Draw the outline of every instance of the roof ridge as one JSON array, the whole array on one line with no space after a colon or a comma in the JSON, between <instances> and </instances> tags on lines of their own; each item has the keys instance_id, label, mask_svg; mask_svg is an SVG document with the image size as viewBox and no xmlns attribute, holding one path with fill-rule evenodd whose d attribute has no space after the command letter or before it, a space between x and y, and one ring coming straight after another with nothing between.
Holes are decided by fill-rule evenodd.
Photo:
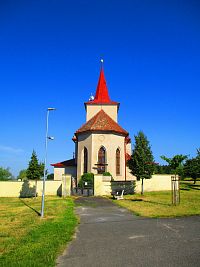
<instances>
[{"instance_id":1,"label":"roof ridge","mask_svg":"<svg viewBox=\"0 0 200 267\"><path fill-rule=\"evenodd\" d=\"M94 119L98 114L100 111L97 113L91 118L87 121L80 126L82 127L78 127L80 128L75 132L79 131L79 129L80 129L84 126L89 123L93 120L94 120ZM94 124L93 122L92 125Z\"/></svg>"},{"instance_id":2,"label":"roof ridge","mask_svg":"<svg viewBox=\"0 0 200 267\"><path fill-rule=\"evenodd\" d=\"M102 109L93 117L97 116L96 117L93 124L93 126L96 122L100 113L101 113Z\"/></svg>"},{"instance_id":3,"label":"roof ridge","mask_svg":"<svg viewBox=\"0 0 200 267\"><path fill-rule=\"evenodd\" d=\"M113 119L102 109L103 113L106 114L113 123L118 125L118 126L124 130L118 123L119 122L117 122Z\"/></svg>"},{"instance_id":4,"label":"roof ridge","mask_svg":"<svg viewBox=\"0 0 200 267\"><path fill-rule=\"evenodd\" d=\"M91 119L81 126L75 133L76 134L83 132L92 131L110 131L123 134L127 136L128 134L128 132L124 129L115 121L102 109L97 113Z\"/></svg>"}]
</instances>

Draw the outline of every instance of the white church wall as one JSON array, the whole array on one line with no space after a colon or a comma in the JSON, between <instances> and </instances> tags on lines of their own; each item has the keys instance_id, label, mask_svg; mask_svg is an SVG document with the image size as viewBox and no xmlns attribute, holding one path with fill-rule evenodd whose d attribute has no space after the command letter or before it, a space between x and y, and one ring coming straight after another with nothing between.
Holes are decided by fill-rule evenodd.
<instances>
[{"instance_id":1,"label":"white church wall","mask_svg":"<svg viewBox=\"0 0 200 267\"><path fill-rule=\"evenodd\" d=\"M77 161L78 165L77 170L77 175L78 181L83 173L83 166L84 162L83 157L83 151L85 146L88 150L88 172L93 172L91 173L97 174L97 168L96 170L98 158L98 152L101 146L104 146L106 150L106 154L108 166L106 171L110 172L115 180L125 180L125 166L124 143L124 136L116 134L106 133L87 133L78 135L78 154ZM116 175L116 151L118 147L120 150L120 175ZM131 179L132 181L132 176Z\"/></svg>"},{"instance_id":2,"label":"white church wall","mask_svg":"<svg viewBox=\"0 0 200 267\"><path fill-rule=\"evenodd\" d=\"M92 136L92 167L95 167L98 160L98 152L101 146L104 146L106 150L106 154L108 166L107 165L106 171L110 172L115 180L124 180L125 178L125 165L124 144L124 136L108 133L102 134L104 133L93 133ZM116 151L118 147L120 150L120 159L121 157L120 164L120 175L116 175ZM93 169L93 173L97 174L97 170Z\"/></svg>"},{"instance_id":3,"label":"white church wall","mask_svg":"<svg viewBox=\"0 0 200 267\"><path fill-rule=\"evenodd\" d=\"M130 156L132 153L131 142L130 144L129 142L126 146L126 154L127 152Z\"/></svg>"},{"instance_id":4,"label":"white church wall","mask_svg":"<svg viewBox=\"0 0 200 267\"><path fill-rule=\"evenodd\" d=\"M129 181L136 180L136 177L131 174L131 169L130 171L129 167L126 166L126 180Z\"/></svg>"},{"instance_id":5,"label":"white church wall","mask_svg":"<svg viewBox=\"0 0 200 267\"><path fill-rule=\"evenodd\" d=\"M83 150L84 152L84 147L86 147L88 151L88 172L92 172L91 167L91 163L92 145L92 137L90 133L83 133L78 135L78 145L77 162L77 179L79 180L82 174L83 174L84 160L84 155Z\"/></svg>"},{"instance_id":6,"label":"white church wall","mask_svg":"<svg viewBox=\"0 0 200 267\"><path fill-rule=\"evenodd\" d=\"M118 108L118 106L116 105L87 105L86 108L86 121L90 120L94 115L95 115L102 109L116 122L117 122Z\"/></svg>"}]
</instances>

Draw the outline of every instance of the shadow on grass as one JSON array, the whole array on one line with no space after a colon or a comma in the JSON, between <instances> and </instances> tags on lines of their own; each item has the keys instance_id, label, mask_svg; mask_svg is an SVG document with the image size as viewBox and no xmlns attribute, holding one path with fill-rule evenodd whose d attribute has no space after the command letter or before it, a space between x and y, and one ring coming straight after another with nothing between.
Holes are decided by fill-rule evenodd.
<instances>
[{"instance_id":1,"label":"shadow on grass","mask_svg":"<svg viewBox=\"0 0 200 267\"><path fill-rule=\"evenodd\" d=\"M191 184L182 182L181 189L182 190L188 190L186 191L193 190L200 190L200 185L198 184L191 183L193 184Z\"/></svg>"},{"instance_id":2,"label":"shadow on grass","mask_svg":"<svg viewBox=\"0 0 200 267\"><path fill-rule=\"evenodd\" d=\"M192 189L196 190L200 190L200 187L198 186L196 187L192 187Z\"/></svg>"},{"instance_id":3,"label":"shadow on grass","mask_svg":"<svg viewBox=\"0 0 200 267\"><path fill-rule=\"evenodd\" d=\"M22 188L21 188L19 197L22 198L30 198L35 196L36 194L36 186L34 186L32 187L29 182L28 180L24 180L22 186Z\"/></svg>"},{"instance_id":4,"label":"shadow on grass","mask_svg":"<svg viewBox=\"0 0 200 267\"><path fill-rule=\"evenodd\" d=\"M145 202L153 204L157 204L165 206L171 206L171 202L170 204L166 203L159 202L153 201L146 201L145 199Z\"/></svg>"},{"instance_id":5,"label":"shadow on grass","mask_svg":"<svg viewBox=\"0 0 200 267\"><path fill-rule=\"evenodd\" d=\"M144 201L142 202L153 204L157 204L165 206L171 206L171 204L163 203L162 202L150 201L142 199L133 199L130 201L135 202L139 202Z\"/></svg>"},{"instance_id":6,"label":"shadow on grass","mask_svg":"<svg viewBox=\"0 0 200 267\"><path fill-rule=\"evenodd\" d=\"M181 191L190 191L192 189L188 188L180 188Z\"/></svg>"},{"instance_id":7,"label":"shadow on grass","mask_svg":"<svg viewBox=\"0 0 200 267\"><path fill-rule=\"evenodd\" d=\"M26 206L32 210L39 216L41 216L41 213L39 212L35 209L29 205L23 200L20 198L20 201Z\"/></svg>"}]
</instances>

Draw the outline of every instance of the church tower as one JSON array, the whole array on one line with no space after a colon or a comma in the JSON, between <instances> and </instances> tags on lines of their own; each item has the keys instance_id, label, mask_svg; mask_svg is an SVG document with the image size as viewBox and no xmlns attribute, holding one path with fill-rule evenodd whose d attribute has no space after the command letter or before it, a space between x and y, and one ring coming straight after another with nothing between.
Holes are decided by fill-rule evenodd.
<instances>
[{"instance_id":1,"label":"church tower","mask_svg":"<svg viewBox=\"0 0 200 267\"><path fill-rule=\"evenodd\" d=\"M101 174L109 171L115 180L127 180L127 169L126 164L127 158L131 153L131 143L128 132L121 127L118 123L118 117L119 103L111 100L109 94L104 73L103 66L101 66L100 74L96 90L95 96L85 103L86 115L86 123L81 126L75 133L73 140L76 146L77 179L79 180L83 173L91 172L95 174Z\"/></svg>"},{"instance_id":2,"label":"church tower","mask_svg":"<svg viewBox=\"0 0 200 267\"><path fill-rule=\"evenodd\" d=\"M93 116L101 110L103 109L115 122L117 122L117 118L119 106L119 103L117 102L111 101L108 91L104 74L103 66L101 66L101 69L98 83L96 91L95 98L85 103L86 113L86 121L90 120Z\"/></svg>"}]
</instances>

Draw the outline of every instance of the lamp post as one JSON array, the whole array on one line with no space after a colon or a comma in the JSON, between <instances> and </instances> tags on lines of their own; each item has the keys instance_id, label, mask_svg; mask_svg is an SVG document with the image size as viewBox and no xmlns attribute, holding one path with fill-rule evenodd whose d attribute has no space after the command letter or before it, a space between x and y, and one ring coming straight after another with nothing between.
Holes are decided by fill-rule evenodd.
<instances>
[{"instance_id":1,"label":"lamp post","mask_svg":"<svg viewBox=\"0 0 200 267\"><path fill-rule=\"evenodd\" d=\"M41 213L41 217L44 217L44 206L45 192L45 188L46 172L47 156L47 149L48 139L51 140L55 139L53 137L49 137L48 134L48 126L49 112L55 110L55 108L48 108L47 111L46 123L46 127L45 144L45 158L44 165L43 182L43 187L42 196Z\"/></svg>"}]
</instances>

